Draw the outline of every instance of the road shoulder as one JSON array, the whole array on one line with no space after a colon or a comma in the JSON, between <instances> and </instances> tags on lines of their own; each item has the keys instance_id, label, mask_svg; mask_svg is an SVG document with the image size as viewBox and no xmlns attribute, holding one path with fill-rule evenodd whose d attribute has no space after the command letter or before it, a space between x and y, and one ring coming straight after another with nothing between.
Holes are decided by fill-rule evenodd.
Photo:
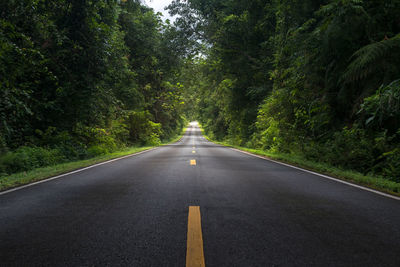
<instances>
[{"instance_id":1,"label":"road shoulder","mask_svg":"<svg viewBox=\"0 0 400 267\"><path fill-rule=\"evenodd\" d=\"M203 136L209 141L216 144L225 146L240 152L248 154L253 156L285 165L289 167L295 168L326 178L340 182L382 195L390 197L400 201L400 184L380 177L367 176L357 172L348 170L344 170L323 164L309 161L297 156L274 153L233 145L223 142L214 141L204 134L202 129Z\"/></svg>"}]
</instances>

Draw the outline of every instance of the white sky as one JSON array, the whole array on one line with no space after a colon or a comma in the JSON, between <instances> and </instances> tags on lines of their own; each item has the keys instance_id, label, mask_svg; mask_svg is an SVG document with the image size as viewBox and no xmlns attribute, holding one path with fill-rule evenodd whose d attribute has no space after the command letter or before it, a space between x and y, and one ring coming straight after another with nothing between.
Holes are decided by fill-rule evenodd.
<instances>
[{"instance_id":1,"label":"white sky","mask_svg":"<svg viewBox=\"0 0 400 267\"><path fill-rule=\"evenodd\" d=\"M168 11L164 10L164 7L168 6L172 1L173 0L144 0L145 4L150 7L153 8L156 13L160 11L163 15L163 20L168 19L170 19L171 23L175 20L168 14Z\"/></svg>"}]
</instances>

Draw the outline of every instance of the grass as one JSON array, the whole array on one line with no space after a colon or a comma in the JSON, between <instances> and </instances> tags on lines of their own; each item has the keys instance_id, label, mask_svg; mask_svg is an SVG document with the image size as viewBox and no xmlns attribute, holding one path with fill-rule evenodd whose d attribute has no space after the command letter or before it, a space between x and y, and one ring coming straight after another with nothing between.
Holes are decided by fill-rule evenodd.
<instances>
[{"instance_id":1,"label":"grass","mask_svg":"<svg viewBox=\"0 0 400 267\"><path fill-rule=\"evenodd\" d=\"M218 144L248 152L274 160L286 163L312 171L327 175L356 184L360 185L396 196L400 196L400 184L381 177L371 176L350 170L345 170L328 165L329 164L315 162L305 159L299 155L278 153L257 149L253 149L234 145L224 142L219 142L211 139L206 135L202 129L203 134L207 140Z\"/></svg>"},{"instance_id":2,"label":"grass","mask_svg":"<svg viewBox=\"0 0 400 267\"><path fill-rule=\"evenodd\" d=\"M118 158L154 148L158 146L146 146L142 147L132 147L119 151L108 154L95 157L88 159L83 160L64 163L35 169L30 171L18 173L13 174L8 176L0 177L0 191L2 191L48 178L92 165L113 159ZM184 127L181 134L162 143L160 146L164 145L178 141L186 130Z\"/></svg>"}]
</instances>

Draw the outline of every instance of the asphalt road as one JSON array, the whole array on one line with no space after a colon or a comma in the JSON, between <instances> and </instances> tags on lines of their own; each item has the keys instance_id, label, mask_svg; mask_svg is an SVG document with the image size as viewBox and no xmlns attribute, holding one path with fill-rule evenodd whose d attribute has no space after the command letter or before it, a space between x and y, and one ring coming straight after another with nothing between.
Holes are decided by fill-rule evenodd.
<instances>
[{"instance_id":1,"label":"asphalt road","mask_svg":"<svg viewBox=\"0 0 400 267\"><path fill-rule=\"evenodd\" d=\"M216 145L205 140L197 127L190 127L182 139L177 143L127 158L109 163L16 191L0 195L0 266L185 266L189 206L200 206L205 262L207 266L400 266L400 201L357 188ZM190 165L190 160L196 160L196 165Z\"/></svg>"}]
</instances>

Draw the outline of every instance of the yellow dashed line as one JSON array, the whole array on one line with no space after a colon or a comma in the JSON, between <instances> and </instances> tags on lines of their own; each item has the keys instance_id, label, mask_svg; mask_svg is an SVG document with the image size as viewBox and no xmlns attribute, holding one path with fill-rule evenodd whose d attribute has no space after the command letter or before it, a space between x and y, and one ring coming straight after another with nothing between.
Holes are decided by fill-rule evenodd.
<instances>
[{"instance_id":1,"label":"yellow dashed line","mask_svg":"<svg viewBox=\"0 0 400 267\"><path fill-rule=\"evenodd\" d=\"M192 153L195 154L196 152L197 151L193 150Z\"/></svg>"},{"instance_id":2,"label":"yellow dashed line","mask_svg":"<svg viewBox=\"0 0 400 267\"><path fill-rule=\"evenodd\" d=\"M201 222L200 207L198 206L189 206L188 222L187 243L186 267L205 267L205 263L203 247L203 243L201 226Z\"/></svg>"},{"instance_id":3,"label":"yellow dashed line","mask_svg":"<svg viewBox=\"0 0 400 267\"><path fill-rule=\"evenodd\" d=\"M190 160L190 165L196 165L196 161L197 160L194 159Z\"/></svg>"}]
</instances>

